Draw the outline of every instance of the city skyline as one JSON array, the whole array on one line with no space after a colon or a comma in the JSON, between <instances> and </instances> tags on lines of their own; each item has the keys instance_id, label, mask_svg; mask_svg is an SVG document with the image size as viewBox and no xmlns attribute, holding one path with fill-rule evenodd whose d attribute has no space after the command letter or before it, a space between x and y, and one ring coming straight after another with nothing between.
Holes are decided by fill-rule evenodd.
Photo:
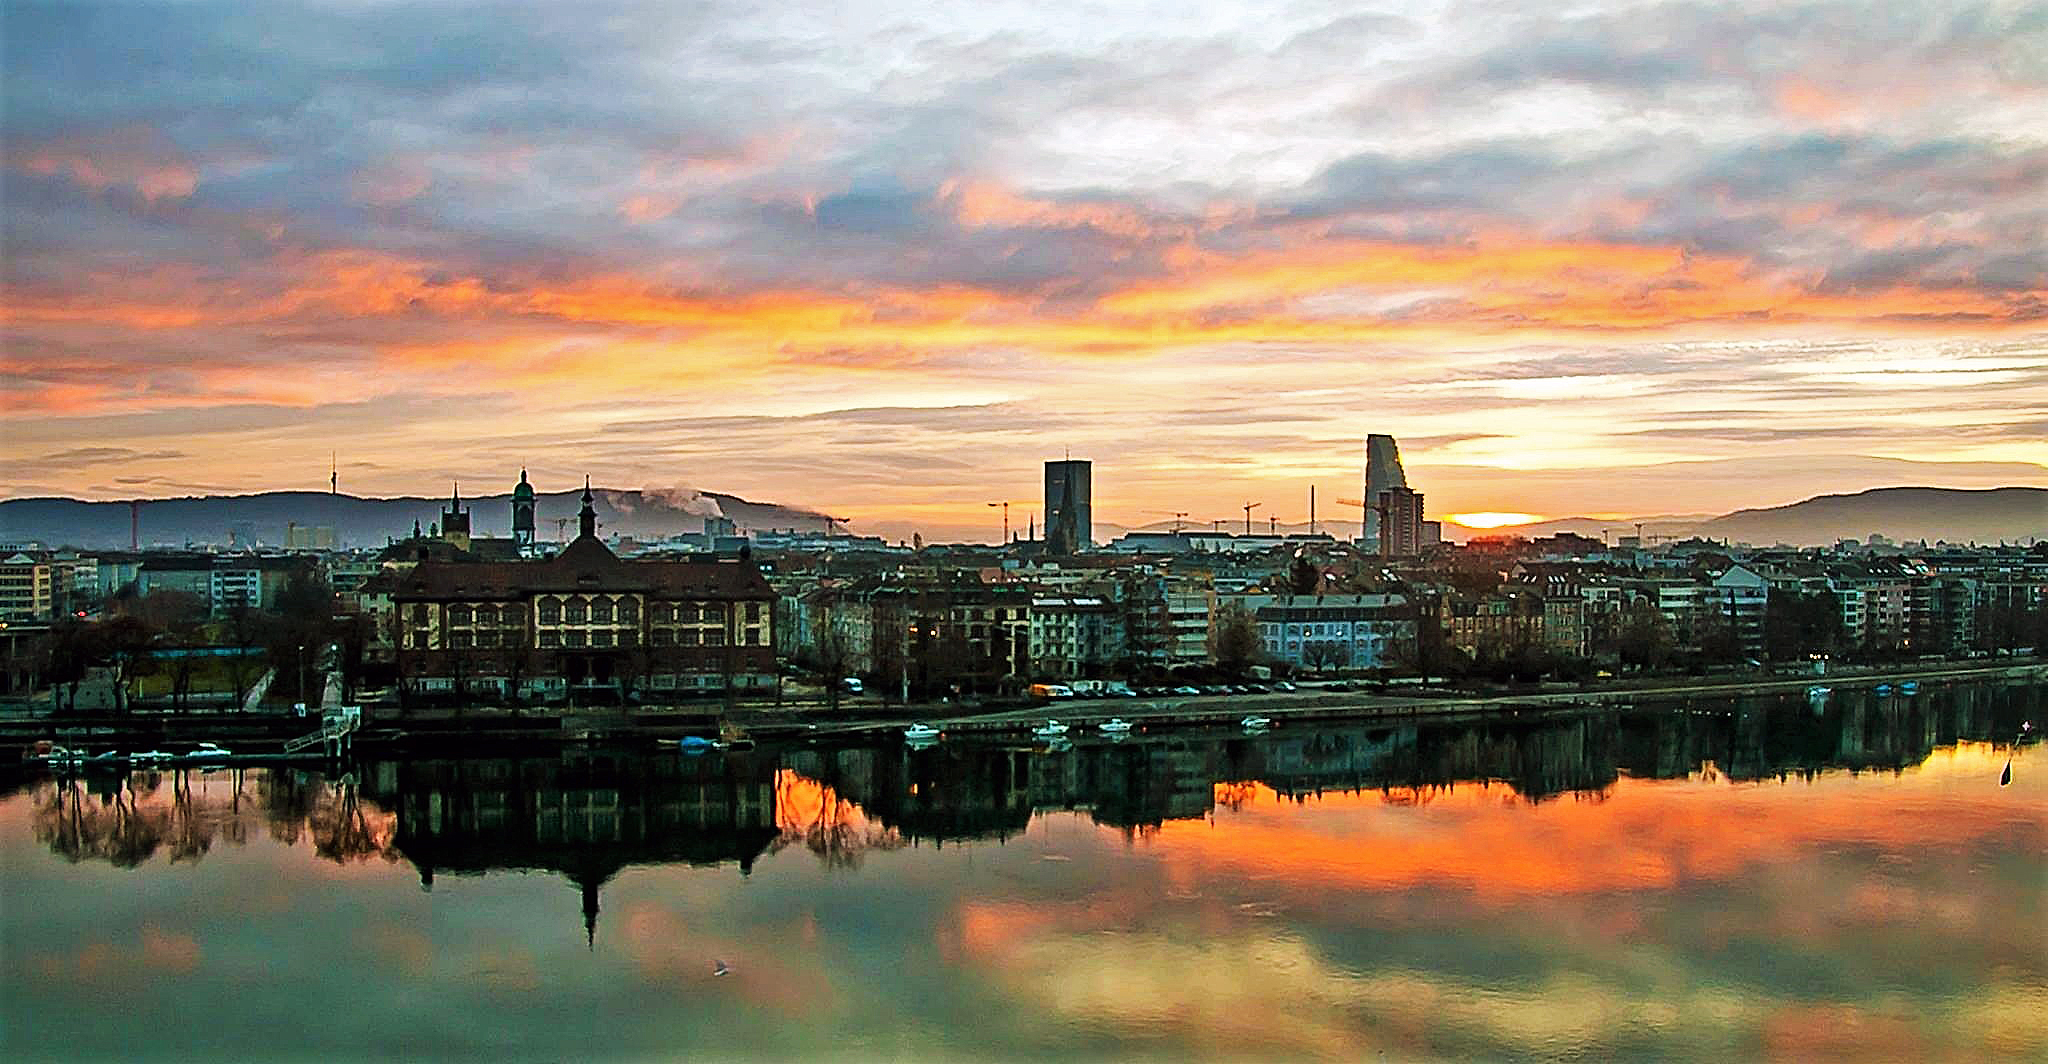
<instances>
[{"instance_id":1,"label":"city skyline","mask_svg":"<svg viewBox=\"0 0 2048 1064\"><path fill-rule=\"evenodd\" d=\"M2041 246L2048 138L2031 118L2048 98L2022 8L1992 4L1893 18L1885 9L1588 5L1568 17L1438 4L1394 15L1304 4L1253 13L1222 5L1168 20L1125 9L1073 19L1043 5L981 6L964 23L853 7L766 19L741 6L490 17L452 6L19 10L6 35L6 458L0 494L120 498L325 487L332 455L345 491L424 495L528 465L537 479L715 491L829 511L884 535L991 536L987 499L1030 497L1042 462L1070 449L1103 465L1094 505L1105 515L1208 508L1348 493L1366 432L1393 434L1433 513L1598 517L1721 512L1885 485L2048 485L2048 353Z\"/></svg>"}]
</instances>

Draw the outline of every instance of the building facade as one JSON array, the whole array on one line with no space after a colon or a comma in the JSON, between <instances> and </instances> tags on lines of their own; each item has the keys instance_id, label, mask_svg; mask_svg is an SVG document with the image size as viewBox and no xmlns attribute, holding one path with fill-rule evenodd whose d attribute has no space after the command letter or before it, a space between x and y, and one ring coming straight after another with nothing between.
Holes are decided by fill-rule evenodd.
<instances>
[{"instance_id":1,"label":"building facade","mask_svg":"<svg viewBox=\"0 0 2048 1064\"><path fill-rule=\"evenodd\" d=\"M773 607L776 596L755 565L737 560L621 560L597 538L591 496L586 488L579 537L553 558L538 561L492 562L429 559L391 577L393 643L402 688L429 696L539 698L604 694L627 698L679 693L771 688L776 684Z\"/></svg>"}]
</instances>

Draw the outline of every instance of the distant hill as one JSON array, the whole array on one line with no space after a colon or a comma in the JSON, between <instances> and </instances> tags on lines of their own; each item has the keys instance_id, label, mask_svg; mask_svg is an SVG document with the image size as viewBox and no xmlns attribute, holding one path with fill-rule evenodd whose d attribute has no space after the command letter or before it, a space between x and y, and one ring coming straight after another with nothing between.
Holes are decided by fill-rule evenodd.
<instances>
[{"instance_id":1,"label":"distant hill","mask_svg":"<svg viewBox=\"0 0 2048 1064\"><path fill-rule=\"evenodd\" d=\"M1699 524L1698 533L1715 539L1762 544L1827 545L1842 539L1865 539L1874 533L1901 542L1998 543L2048 537L2048 488L2008 487L1979 490L1896 486L1843 495L1825 495L1781 507L1742 510Z\"/></svg>"},{"instance_id":2,"label":"distant hill","mask_svg":"<svg viewBox=\"0 0 2048 1064\"><path fill-rule=\"evenodd\" d=\"M1842 495L1824 495L1784 506L1743 510L1724 515L1674 514L1608 519L1569 517L1491 530L1467 529L1445 521L1444 536L1459 543L1481 535L1498 534L1537 538L1565 531L1611 542L1635 534L1639 522L1644 535L1660 539L1702 536L1732 543L1808 545L1830 545L1842 539L1865 539L1874 533L1899 542L1993 543L2048 539L2048 488L2022 487L1967 489L1898 486ZM1356 535L1356 521L1323 522L1322 529L1346 540ZM1120 526L1096 524L1098 542L1124 531ZM1280 532L1306 532L1307 525L1280 523ZM1140 527L1146 531L1167 531L1171 523L1158 522ZM1255 530L1265 533L1269 525L1255 522Z\"/></svg>"},{"instance_id":3,"label":"distant hill","mask_svg":"<svg viewBox=\"0 0 2048 1064\"><path fill-rule=\"evenodd\" d=\"M438 522L447 499L411 497L378 498L316 492L271 492L254 494L144 500L140 514L140 541L143 545L226 544L282 545L288 524L333 527L342 546L383 546L388 538L409 535L415 522L423 529ZM700 530L707 515L729 516L742 528L824 530L826 518L814 512L715 493L597 489L593 491L602 534L650 539ZM92 549L123 549L131 543L129 503L42 497L0 500L0 540ZM536 495L536 535L545 542L554 539L563 520L572 536L582 490ZM510 535L510 495L501 493L464 500L476 536Z\"/></svg>"}]
</instances>

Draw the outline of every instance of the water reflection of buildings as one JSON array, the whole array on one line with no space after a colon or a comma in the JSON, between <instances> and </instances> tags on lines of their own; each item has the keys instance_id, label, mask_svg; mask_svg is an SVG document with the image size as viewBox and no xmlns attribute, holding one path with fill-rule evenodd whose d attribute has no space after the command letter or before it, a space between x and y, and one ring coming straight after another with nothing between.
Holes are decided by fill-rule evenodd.
<instances>
[{"instance_id":1,"label":"water reflection of buildings","mask_svg":"<svg viewBox=\"0 0 2048 1064\"><path fill-rule=\"evenodd\" d=\"M1265 737L1176 737L1045 750L950 742L928 749L810 750L793 756L791 768L831 786L907 839L943 842L1021 834L1035 813L1051 810L1082 811L1103 825L1141 833L1169 820L1206 817L1235 784L1258 784L1297 801L1328 791L1379 790L1398 802L1426 801L1432 793L1469 783L1503 784L1531 803L1567 794L1602 794L1623 774L1641 778L1683 778L1711 767L1737 781L1808 775L1829 769L1899 770L1923 761L1936 747L1967 739L2009 740L2021 719L2041 716L2043 693L2039 688L1971 685L1903 697L1850 691L1816 714L1803 697L1779 697L1523 720L1288 729Z\"/></svg>"},{"instance_id":2,"label":"water reflection of buildings","mask_svg":"<svg viewBox=\"0 0 2048 1064\"><path fill-rule=\"evenodd\" d=\"M1206 817L1241 785L1257 784L1303 802L1327 791L1379 791L1395 802L1426 801L1433 793L1475 782L1504 785L1529 802L1607 790L1618 777L1680 778L1712 768L1737 781L1808 775L1831 769L1897 771L1959 740L2011 741L2022 719L2041 720L2048 695L2038 684L1928 686L1916 697L1842 691L1816 712L1803 697L1768 697L1641 710L1466 723L1287 727L1269 736L1180 734L1052 751L950 741L915 752L892 740L875 746L701 756L574 747L540 757L378 762L362 767L360 788L285 769L212 774L138 773L31 784L36 837L61 856L133 867L153 859L198 860L216 840L237 844L258 833L287 844L308 838L318 856L336 861L409 859L429 886L437 875L525 869L562 873L583 891L586 931L594 933L600 887L631 865L736 863L743 874L764 851L799 844L828 862L851 863L863 852L919 840L999 839L1022 833L1036 812L1068 809L1136 834L1168 821Z\"/></svg>"},{"instance_id":3,"label":"water reflection of buildings","mask_svg":"<svg viewBox=\"0 0 2048 1064\"><path fill-rule=\"evenodd\" d=\"M680 755L576 748L548 757L393 761L369 766L365 791L398 815L393 846L418 868L423 886L430 889L436 874L478 874L501 869L552 871L564 875L582 891L586 933L594 938L601 886L625 866L661 864L716 865L735 861L743 875L777 837L775 765L767 758Z\"/></svg>"}]
</instances>

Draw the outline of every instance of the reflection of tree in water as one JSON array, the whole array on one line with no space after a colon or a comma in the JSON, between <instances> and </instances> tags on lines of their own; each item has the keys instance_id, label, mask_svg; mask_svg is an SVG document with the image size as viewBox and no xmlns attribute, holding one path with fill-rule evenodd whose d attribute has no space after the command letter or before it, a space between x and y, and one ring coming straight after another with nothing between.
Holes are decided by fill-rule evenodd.
<instances>
[{"instance_id":1,"label":"reflection of tree in water","mask_svg":"<svg viewBox=\"0 0 2048 1064\"><path fill-rule=\"evenodd\" d=\"M780 834L770 846L771 853L799 844L819 857L828 868L856 868L869 850L891 851L904 847L908 841L895 829L870 821L853 801L842 796L836 786L805 777L786 769L776 773L776 818Z\"/></svg>"},{"instance_id":2,"label":"reflection of tree in water","mask_svg":"<svg viewBox=\"0 0 2048 1064\"><path fill-rule=\"evenodd\" d=\"M1236 813L1251 805L1256 797L1259 790L1257 783L1242 781L1220 782L1215 785L1215 804Z\"/></svg>"},{"instance_id":3,"label":"reflection of tree in water","mask_svg":"<svg viewBox=\"0 0 2048 1064\"><path fill-rule=\"evenodd\" d=\"M1390 805L1401 806L1422 806L1431 804L1436 798L1454 793L1457 785L1450 783L1432 783L1415 785L1383 787L1381 791L1383 802Z\"/></svg>"},{"instance_id":4,"label":"reflection of tree in water","mask_svg":"<svg viewBox=\"0 0 2048 1064\"><path fill-rule=\"evenodd\" d=\"M261 820L271 838L289 845L310 833L317 855L341 863L379 855L391 861L391 815L359 804L353 786L336 786L283 770L218 773L169 772L43 781L30 792L35 838L71 861L103 860L125 869L140 866L161 852L173 862L202 859L217 841L244 846L254 823Z\"/></svg>"},{"instance_id":5,"label":"reflection of tree in water","mask_svg":"<svg viewBox=\"0 0 2048 1064\"><path fill-rule=\"evenodd\" d=\"M388 862L396 862L400 856L390 844L392 836L392 818L379 812L375 819L363 809L355 784L349 783L339 789L339 800L318 803L308 812L307 825L314 842L315 851L320 857L342 864L377 856Z\"/></svg>"}]
</instances>

